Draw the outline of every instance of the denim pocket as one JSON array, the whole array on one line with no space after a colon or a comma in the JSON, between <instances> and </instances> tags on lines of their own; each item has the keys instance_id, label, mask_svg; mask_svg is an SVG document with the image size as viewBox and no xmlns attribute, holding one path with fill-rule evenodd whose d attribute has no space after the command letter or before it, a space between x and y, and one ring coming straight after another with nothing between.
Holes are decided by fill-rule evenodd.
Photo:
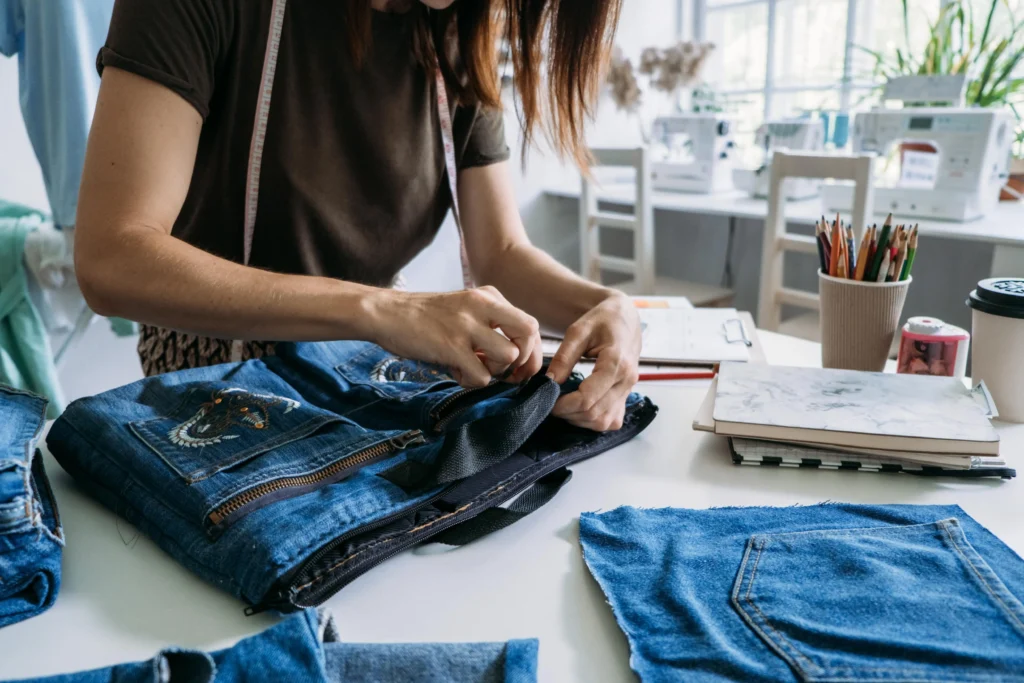
<instances>
[{"instance_id":1,"label":"denim pocket","mask_svg":"<svg viewBox=\"0 0 1024 683\"><path fill-rule=\"evenodd\" d=\"M1024 608L968 541L958 520L948 519L929 524L758 535L750 537L732 593L732 605L751 629L794 670L801 681L825 682L882 681L993 681L1020 680L1024 659Z\"/></svg>"},{"instance_id":2,"label":"denim pocket","mask_svg":"<svg viewBox=\"0 0 1024 683\"><path fill-rule=\"evenodd\" d=\"M173 386L161 386L159 390L168 394L161 402L175 406L164 416L129 423L130 429L173 470L190 485L269 451L308 436L329 424L342 421L340 417L309 404L296 397L286 384L269 386L265 379L258 386L242 381L235 383L216 381L190 383Z\"/></svg>"},{"instance_id":3,"label":"denim pocket","mask_svg":"<svg viewBox=\"0 0 1024 683\"><path fill-rule=\"evenodd\" d=\"M363 351L349 358L335 367L336 371L351 385L370 389L379 396L404 401L429 391L445 388L457 388L458 384L443 366L412 360L400 358L375 345L367 345Z\"/></svg>"}]
</instances>

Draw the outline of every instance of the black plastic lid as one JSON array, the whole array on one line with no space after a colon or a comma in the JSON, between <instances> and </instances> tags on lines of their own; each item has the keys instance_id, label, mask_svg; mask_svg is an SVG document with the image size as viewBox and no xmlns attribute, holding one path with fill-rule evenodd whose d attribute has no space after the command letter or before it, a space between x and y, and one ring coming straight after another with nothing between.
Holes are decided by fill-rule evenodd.
<instances>
[{"instance_id":1,"label":"black plastic lid","mask_svg":"<svg viewBox=\"0 0 1024 683\"><path fill-rule=\"evenodd\" d=\"M971 292L967 304L974 309L997 316L1020 319L1024 319L1024 278L993 278L979 282L976 290Z\"/></svg>"}]
</instances>

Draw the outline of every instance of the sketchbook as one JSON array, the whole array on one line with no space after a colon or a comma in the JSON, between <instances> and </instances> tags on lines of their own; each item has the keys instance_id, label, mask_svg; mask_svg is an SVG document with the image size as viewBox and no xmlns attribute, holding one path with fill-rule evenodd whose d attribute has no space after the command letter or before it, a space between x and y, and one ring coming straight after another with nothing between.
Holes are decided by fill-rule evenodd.
<instances>
[{"instance_id":1,"label":"sketchbook","mask_svg":"<svg viewBox=\"0 0 1024 683\"><path fill-rule=\"evenodd\" d=\"M960 380L951 378L728 363L721 366L712 412L715 434L796 443L826 444L830 447L852 447L874 451L924 453L961 456L993 456L999 453L999 437L982 405Z\"/></svg>"}]
</instances>

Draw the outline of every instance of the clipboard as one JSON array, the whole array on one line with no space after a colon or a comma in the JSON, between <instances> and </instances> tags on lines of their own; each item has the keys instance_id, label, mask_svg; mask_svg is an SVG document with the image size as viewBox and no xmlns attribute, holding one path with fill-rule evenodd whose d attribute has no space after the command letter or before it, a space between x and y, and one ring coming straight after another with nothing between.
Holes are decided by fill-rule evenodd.
<instances>
[{"instance_id":1,"label":"clipboard","mask_svg":"<svg viewBox=\"0 0 1024 683\"><path fill-rule=\"evenodd\" d=\"M763 362L763 355L751 315L732 309L640 309L641 319L644 326L644 338L640 364L673 367L710 368L721 362ZM542 341L545 358L551 358L560 346L561 339L547 335Z\"/></svg>"}]
</instances>

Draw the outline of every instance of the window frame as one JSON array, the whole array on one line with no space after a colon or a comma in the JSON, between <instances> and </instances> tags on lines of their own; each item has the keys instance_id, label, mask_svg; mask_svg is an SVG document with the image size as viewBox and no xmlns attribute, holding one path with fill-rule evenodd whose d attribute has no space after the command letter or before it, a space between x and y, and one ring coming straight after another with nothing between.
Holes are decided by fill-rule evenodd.
<instances>
[{"instance_id":1,"label":"window frame","mask_svg":"<svg viewBox=\"0 0 1024 683\"><path fill-rule=\"evenodd\" d=\"M763 117L765 121L772 119L776 94L828 91L840 87L840 110L849 112L855 93L868 93L875 84L854 81L855 47L857 40L857 25L858 11L863 9L866 0L847 0L847 18L843 68L840 83L830 82L804 84L780 85L776 83L775 44L777 25L777 8L781 4L792 0L726 0L709 7L708 0L679 0L677 16L681 18L688 13L686 5L690 4L689 12L692 23L692 39L703 42L707 37L707 18L710 13L725 10L733 10L745 7L767 6L767 53L765 61L765 74L763 88L715 88L720 94L728 96L764 94L764 106ZM933 0L941 7L951 4L955 0Z\"/></svg>"}]
</instances>

